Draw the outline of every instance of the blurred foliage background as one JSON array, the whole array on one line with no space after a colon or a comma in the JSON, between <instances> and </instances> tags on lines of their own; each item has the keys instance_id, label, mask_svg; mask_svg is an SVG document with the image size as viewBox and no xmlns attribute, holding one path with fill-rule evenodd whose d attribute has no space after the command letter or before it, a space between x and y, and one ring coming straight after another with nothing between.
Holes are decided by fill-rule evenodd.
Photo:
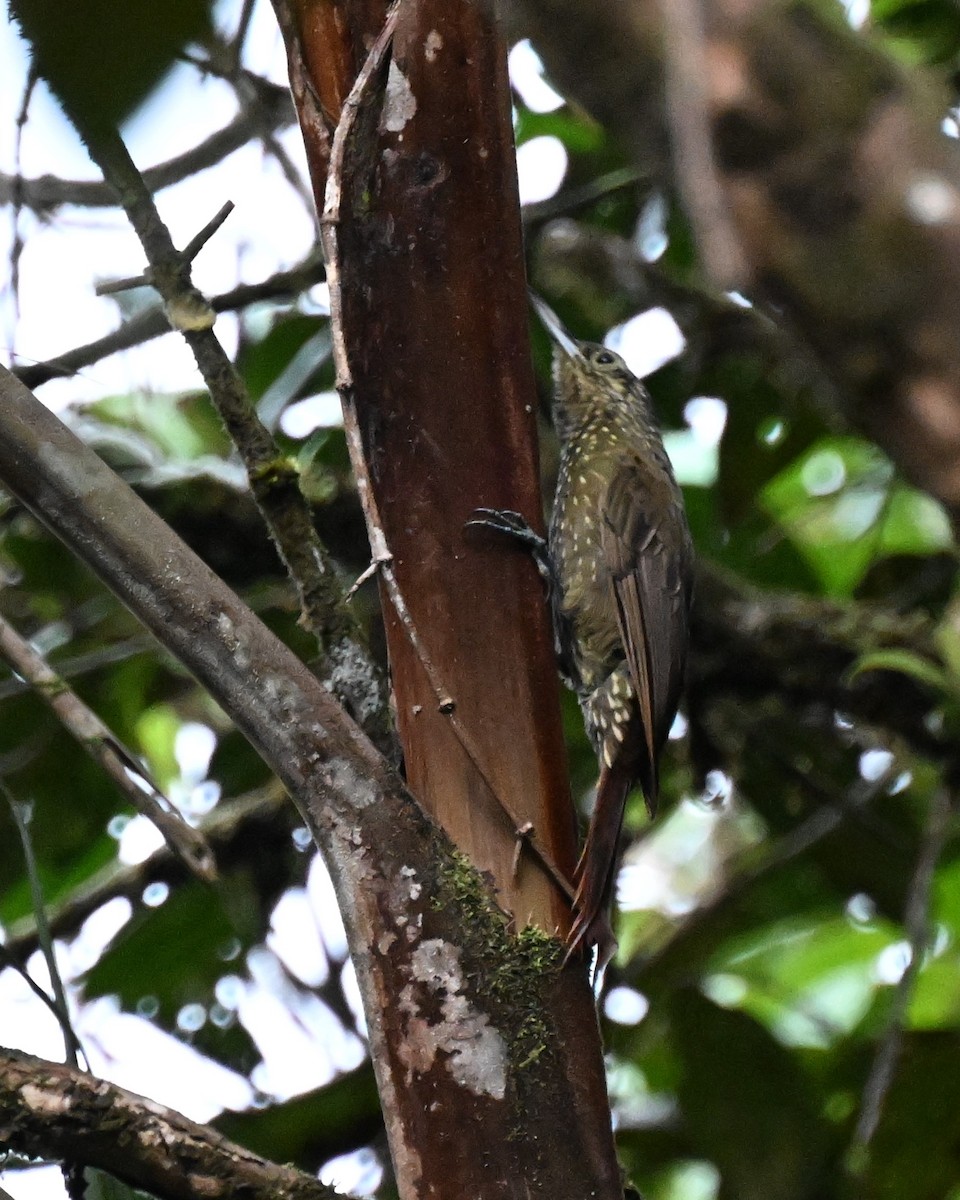
<instances>
[{"instance_id":1,"label":"blurred foliage background","mask_svg":"<svg viewBox=\"0 0 960 1200\"><path fill-rule=\"evenodd\" d=\"M579 337L607 341L644 369L685 496L702 569L689 700L676 724L664 771L662 816L650 827L635 796L619 893L619 951L600 998L619 1146L628 1175L648 1200L960 1197L960 846L956 826L956 737L960 715L960 626L956 543L950 517L934 499L907 483L882 451L840 422L817 364L772 313L706 287L681 206L626 157L617 136L538 79L534 45L514 51L515 131L531 199L523 211L531 281ZM68 983L76 1028L94 1070L149 1092L152 1066L186 1044L169 1101L215 1118L228 1135L273 1158L390 1195L389 1167L354 989L329 886L290 805L222 713L31 516L6 500L0 504L0 608L137 754L215 848L222 878L215 886L190 880L119 799L109 781L16 678L0 671L0 775L25 810L37 871L32 882L9 805L0 802L0 919L3 961L46 979L31 885L39 882ZM87 399L64 416L293 648L308 659L312 648L296 623L295 601L246 491L245 479L203 393L153 388ZM333 373L321 275L311 246L297 288L276 283L236 302L236 360L262 416L298 463L318 526L350 582L369 559L341 429L329 415ZM155 52L112 92L104 119L130 114L171 65L227 80L248 107L251 15L257 5L179 6L177 36L157 41L152 18L102 28L94 43L115 64L130 43ZM949 92L960 77L960 8L947 0L878 0L837 12L909 70L935 71ZM51 1019L9 964L0 977L2 1040L50 1054ZM66 207L9 188L8 300L29 270L29 240L43 222L67 222ZM564 698L574 788L586 813L596 769L574 701ZM548 423L549 345L536 326L530 331L542 390L544 495L550 495L557 451ZM57 1194L57 1178L31 1183L24 1163L0 1162L11 1195ZM538 148L565 164L551 195L537 193ZM367 585L354 601L379 646L375 595ZM62 42L38 51L41 69L57 72ZM297 160L282 154L289 188L304 190ZM136 1020L135 1049L119 1049L122 1021ZM28 33L40 26L26 0L15 9ZM958 135L953 104L943 109L944 137ZM69 88L86 84L71 60ZM27 381L33 366L13 356Z\"/></svg>"}]
</instances>

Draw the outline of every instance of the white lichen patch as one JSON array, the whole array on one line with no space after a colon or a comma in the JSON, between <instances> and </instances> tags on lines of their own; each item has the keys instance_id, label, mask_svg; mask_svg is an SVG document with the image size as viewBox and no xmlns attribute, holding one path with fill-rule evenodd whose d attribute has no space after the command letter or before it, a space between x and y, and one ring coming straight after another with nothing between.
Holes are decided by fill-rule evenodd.
<instances>
[{"instance_id":1,"label":"white lichen patch","mask_svg":"<svg viewBox=\"0 0 960 1200\"><path fill-rule=\"evenodd\" d=\"M438 53L443 46L443 39L437 30L431 30L426 37L424 45L424 53L427 63L432 63L436 60Z\"/></svg>"},{"instance_id":2,"label":"white lichen patch","mask_svg":"<svg viewBox=\"0 0 960 1200\"><path fill-rule=\"evenodd\" d=\"M71 1103L67 1095L58 1094L50 1090L27 1083L20 1088L20 1098L34 1113L52 1116L61 1115L70 1109Z\"/></svg>"},{"instance_id":3,"label":"white lichen patch","mask_svg":"<svg viewBox=\"0 0 960 1200\"><path fill-rule=\"evenodd\" d=\"M506 1089L508 1056L504 1039L490 1023L488 1015L479 1011L464 993L464 980L457 947L440 939L429 939L419 945L411 955L411 982L401 991L400 1009L408 1015L407 1035L402 1048L402 1058L410 1076L430 1070L442 1051L444 1065L457 1084L477 1093L503 1099ZM432 1022L422 1012L422 998L428 998L431 1010L439 999L440 1019Z\"/></svg>"},{"instance_id":4,"label":"white lichen patch","mask_svg":"<svg viewBox=\"0 0 960 1200\"><path fill-rule=\"evenodd\" d=\"M321 777L330 789L340 798L344 799L353 810L361 811L375 803L380 797L380 792L375 783L357 770L351 759L332 756L323 763L320 772Z\"/></svg>"},{"instance_id":5,"label":"white lichen patch","mask_svg":"<svg viewBox=\"0 0 960 1200\"><path fill-rule=\"evenodd\" d=\"M217 632L221 640L231 654L236 668L240 671L246 671L250 666L250 656L243 644L238 630L231 618L225 612L221 612L217 615L216 622Z\"/></svg>"},{"instance_id":6,"label":"white lichen patch","mask_svg":"<svg viewBox=\"0 0 960 1200\"><path fill-rule=\"evenodd\" d=\"M356 884L363 883L366 888L372 886L379 876L366 846L362 831L356 824L341 813L328 809L318 838L331 860L334 877L351 879Z\"/></svg>"},{"instance_id":7,"label":"white lichen patch","mask_svg":"<svg viewBox=\"0 0 960 1200\"><path fill-rule=\"evenodd\" d=\"M205 1198L210 1198L222 1196L227 1191L224 1181L219 1179L214 1176L206 1175L190 1174L190 1189L195 1195Z\"/></svg>"},{"instance_id":8,"label":"white lichen patch","mask_svg":"<svg viewBox=\"0 0 960 1200\"><path fill-rule=\"evenodd\" d=\"M393 133L401 132L417 111L417 103L407 78L394 60L390 64L381 119L382 130Z\"/></svg>"}]
</instances>

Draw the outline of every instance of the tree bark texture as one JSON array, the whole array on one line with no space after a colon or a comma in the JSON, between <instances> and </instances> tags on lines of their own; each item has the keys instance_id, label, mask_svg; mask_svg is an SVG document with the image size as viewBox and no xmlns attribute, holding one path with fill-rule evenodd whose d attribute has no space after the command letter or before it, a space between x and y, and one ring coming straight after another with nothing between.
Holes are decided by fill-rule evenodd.
<instances>
[{"instance_id":1,"label":"tree bark texture","mask_svg":"<svg viewBox=\"0 0 960 1200\"><path fill-rule=\"evenodd\" d=\"M343 202L332 237L341 272L339 314L348 360L348 397L356 412L382 529L410 615L453 706L477 745L493 795L453 733L405 627L384 594L392 672L408 779L417 795L471 860L494 877L500 904L523 924L565 930L570 905L527 854L516 871L516 833L497 805L498 795L536 828L560 870L572 871L575 831L565 777L554 659L542 586L526 554L464 528L475 506L521 509L537 527L542 524L535 437L535 390L529 351L521 233L503 41L485 5L420 3L401 6L376 113L359 123L344 166ZM367 5L279 5L319 209L325 206L329 147L352 76L335 80L380 31L384 14ZM343 28L329 48L331 22ZM337 14L327 22L317 15L328 7Z\"/></svg>"},{"instance_id":2,"label":"tree bark texture","mask_svg":"<svg viewBox=\"0 0 960 1200\"><path fill-rule=\"evenodd\" d=\"M0 370L0 481L56 533L207 688L289 789L332 871L365 1004L372 1054L403 1195L521 1196L542 1191L579 1197L587 1186L603 1197L620 1194L609 1126L597 1115L606 1113L602 1074L579 1070L576 1055L598 1033L582 971L558 969L562 948L539 930L512 936L477 875L318 680L91 450L84 446L8 372Z\"/></svg>"},{"instance_id":3,"label":"tree bark texture","mask_svg":"<svg viewBox=\"0 0 960 1200\"><path fill-rule=\"evenodd\" d=\"M659 0L584 6L567 0L510 0L514 29L532 37L558 84L621 136L644 169L690 193L683 176L715 181L721 208L737 242L743 274L718 281L773 305L815 351L837 388L847 418L885 449L907 476L939 498L956 516L960 508L960 348L954 322L960 299L960 148L939 129L949 97L919 70L902 69L866 36L807 0L678 0L699 22L665 21ZM681 136L691 124L709 132L710 171L695 157L696 139ZM699 89L676 86L690 57L704 66ZM717 236L717 228L693 221L700 242Z\"/></svg>"},{"instance_id":4,"label":"tree bark texture","mask_svg":"<svg viewBox=\"0 0 960 1200\"><path fill-rule=\"evenodd\" d=\"M409 787L469 861L491 881L491 894L522 939L569 928L569 902L517 831L529 825L559 873L570 874L574 855L573 813L566 781L555 662L542 584L526 554L464 527L476 506L515 508L541 526L535 431L535 392L527 335L527 309L505 45L487 4L425 0L400 4L389 52L374 72L366 54L383 29L386 10L368 2L339 4L275 0L288 48L291 80L322 220L333 311L338 380L347 416L362 440L361 482L375 555L387 555L405 611L387 585L381 588L399 726ZM401 1195L620 1195L596 1020L582 967L559 975L564 994L548 1001L557 1023L555 1080L523 1081L521 1106L476 1103L469 1090L406 1063L405 1083L383 1091ZM365 65L373 73L362 95L350 92ZM411 1026L401 1012L396 1033L401 1053Z\"/></svg>"},{"instance_id":5,"label":"tree bark texture","mask_svg":"<svg viewBox=\"0 0 960 1200\"><path fill-rule=\"evenodd\" d=\"M102 1169L134 1187L166 1200L225 1200L242 1194L248 1200L329 1200L338 1194L309 1174L264 1159L170 1109L70 1067L0 1047L0 1147L29 1156L54 1157Z\"/></svg>"}]
</instances>

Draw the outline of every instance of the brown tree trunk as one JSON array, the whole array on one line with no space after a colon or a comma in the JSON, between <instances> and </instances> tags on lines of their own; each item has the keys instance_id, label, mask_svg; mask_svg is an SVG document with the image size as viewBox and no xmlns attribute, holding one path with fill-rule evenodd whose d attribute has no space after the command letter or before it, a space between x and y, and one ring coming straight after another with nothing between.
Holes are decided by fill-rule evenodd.
<instances>
[{"instance_id":1,"label":"brown tree trunk","mask_svg":"<svg viewBox=\"0 0 960 1200\"><path fill-rule=\"evenodd\" d=\"M487 5L426 0L402 4L384 35L385 11L375 4L276 1L324 233L334 317L338 378L381 581L397 713L410 789L474 867L483 873L504 919L491 945L489 908L475 918L465 895L463 946L421 941L410 957L410 995L367 994L367 1004L386 1005L377 1069L401 1196L620 1196L594 1006L581 963L557 971L562 951L553 936L570 926L568 879L574 858L574 824L565 771L556 671L542 585L527 554L464 526L476 506L511 507L541 525L535 434L536 398L527 337L527 309L505 45ZM490 1033L460 998L468 958L481 996L502 989L534 1000L528 1017L546 1038L510 1038L502 1068L491 1041L494 1086L459 1069L457 1041L480 1046ZM440 1003L431 1010L413 1008L427 983Z\"/></svg>"}]
</instances>

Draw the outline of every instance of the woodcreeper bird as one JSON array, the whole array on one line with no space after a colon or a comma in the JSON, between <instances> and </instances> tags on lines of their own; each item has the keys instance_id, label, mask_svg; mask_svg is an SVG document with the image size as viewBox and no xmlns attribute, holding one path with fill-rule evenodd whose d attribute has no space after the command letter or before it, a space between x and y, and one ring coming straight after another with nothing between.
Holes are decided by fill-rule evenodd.
<instances>
[{"instance_id":1,"label":"woodcreeper bird","mask_svg":"<svg viewBox=\"0 0 960 1200\"><path fill-rule=\"evenodd\" d=\"M562 450L548 539L538 537L519 513L480 508L472 522L512 536L529 547L547 584L560 672L577 697L600 764L595 806L575 876L575 914L567 953L597 945L601 967L616 948L610 926L609 910L617 872L619 840L628 793L639 782L651 817L655 814L659 789L658 761L676 713L684 685L693 576L693 549L683 503L645 388L619 355L601 345L574 340L542 301L532 300L555 343L553 419Z\"/></svg>"}]
</instances>

